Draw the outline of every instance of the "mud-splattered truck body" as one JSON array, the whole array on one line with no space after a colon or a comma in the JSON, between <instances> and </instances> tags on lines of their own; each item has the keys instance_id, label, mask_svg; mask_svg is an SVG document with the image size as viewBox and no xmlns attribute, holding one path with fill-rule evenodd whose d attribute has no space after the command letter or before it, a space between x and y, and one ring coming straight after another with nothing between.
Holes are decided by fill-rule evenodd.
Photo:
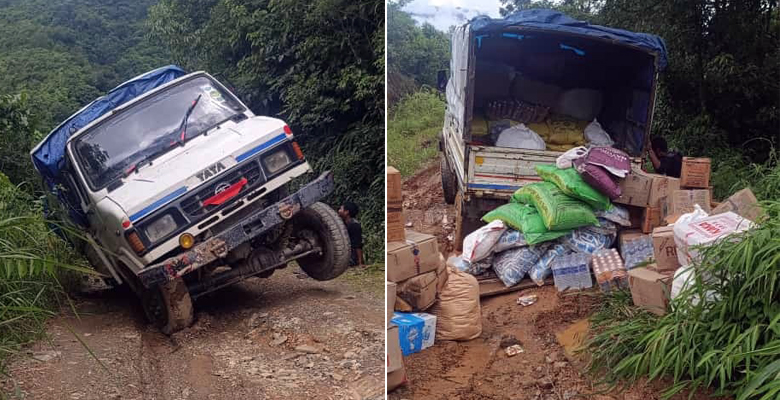
<instances>
[{"instance_id":1,"label":"mud-splattered truck body","mask_svg":"<svg viewBox=\"0 0 780 400\"><path fill-rule=\"evenodd\" d=\"M348 265L349 240L343 223L332 209L319 201L333 191L333 175L327 171L289 194L286 186L291 180L312 172L290 128L280 119L254 115L229 89L205 72L189 73L170 65L129 80L82 109L52 131L31 153L35 165L60 207L50 207L64 212L77 230L77 235L65 235L80 248L93 266L116 284L127 284L139 295L148 317L168 334L185 327L193 321L192 299L252 276L267 276L295 260L313 278L323 280L337 278Z\"/></svg>"},{"instance_id":2,"label":"mud-splattered truck body","mask_svg":"<svg viewBox=\"0 0 780 400\"><path fill-rule=\"evenodd\" d=\"M446 202L456 204L458 215L456 238L456 247L460 246L463 237L481 225L480 218L487 212L506 202L514 191L526 184L539 181L534 168L541 164L553 164L562 152L557 146L534 150L497 146L488 121L487 136L479 136L475 127L486 120L486 110L491 100L520 101L554 112L561 108L578 109L577 104L559 105L567 90L579 90L597 94L601 103L584 123L596 118L613 138L616 146L635 156L641 155L649 138L658 73L666 64L664 42L657 36L592 25L549 10L526 10L498 20L480 16L453 31L449 77L440 73L439 87L446 87L447 105L443 129L440 138L442 183ZM513 76L502 80L497 75L508 69Z\"/></svg>"}]
</instances>

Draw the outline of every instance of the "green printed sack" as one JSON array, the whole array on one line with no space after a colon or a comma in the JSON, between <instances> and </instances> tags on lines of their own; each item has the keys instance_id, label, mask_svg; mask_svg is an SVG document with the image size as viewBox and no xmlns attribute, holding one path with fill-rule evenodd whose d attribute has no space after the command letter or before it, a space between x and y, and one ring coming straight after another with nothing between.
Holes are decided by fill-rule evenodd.
<instances>
[{"instance_id":1,"label":"green printed sack","mask_svg":"<svg viewBox=\"0 0 780 400\"><path fill-rule=\"evenodd\" d=\"M534 205L541 215L543 221L548 230L555 231L567 230L590 225L599 225L591 207L576 199L568 196L554 184L549 182L542 182L526 185L513 194L513 198L522 203Z\"/></svg>"},{"instance_id":2,"label":"green printed sack","mask_svg":"<svg viewBox=\"0 0 780 400\"><path fill-rule=\"evenodd\" d=\"M522 232L528 245L532 245L556 239L569 233L569 230L557 231L552 231L548 230L544 223L540 214L533 206L524 204L514 203L508 203L497 208L489 212L482 217L483 222L489 223L495 220L501 220L507 225Z\"/></svg>"},{"instance_id":3,"label":"green printed sack","mask_svg":"<svg viewBox=\"0 0 780 400\"><path fill-rule=\"evenodd\" d=\"M585 182L574 168L560 169L553 165L537 165L535 169L537 173L543 180L554 184L567 195L583 201L595 209L604 211L610 209L611 205L609 198L595 189Z\"/></svg>"}]
</instances>

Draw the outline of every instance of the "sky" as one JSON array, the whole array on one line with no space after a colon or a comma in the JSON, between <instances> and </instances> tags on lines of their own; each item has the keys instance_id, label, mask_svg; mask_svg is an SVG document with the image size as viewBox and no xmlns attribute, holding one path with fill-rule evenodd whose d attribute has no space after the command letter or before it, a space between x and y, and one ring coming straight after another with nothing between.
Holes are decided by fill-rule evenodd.
<instances>
[{"instance_id":1,"label":"sky","mask_svg":"<svg viewBox=\"0 0 780 400\"><path fill-rule=\"evenodd\" d=\"M414 19L420 22L427 22L439 29L445 31L452 25L460 25L466 22L475 16L483 14L493 17L499 17L500 0L414 0L402 9L411 14Z\"/></svg>"}]
</instances>

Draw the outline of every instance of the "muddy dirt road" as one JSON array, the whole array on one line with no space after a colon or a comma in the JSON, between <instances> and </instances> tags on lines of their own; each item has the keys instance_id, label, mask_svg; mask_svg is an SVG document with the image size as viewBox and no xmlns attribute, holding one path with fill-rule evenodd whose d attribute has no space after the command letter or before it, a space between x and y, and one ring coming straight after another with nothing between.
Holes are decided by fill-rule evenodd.
<instances>
[{"instance_id":1,"label":"muddy dirt road","mask_svg":"<svg viewBox=\"0 0 780 400\"><path fill-rule=\"evenodd\" d=\"M296 273L297 266L278 271L269 279L254 278L201 299L196 304L197 323L192 327L167 338L145 322L142 311L127 292L95 288L73 298L80 318L68 311L48 322L50 341L43 341L28 350L31 357L19 357L9 368L11 378L2 382L5 389L18 392L25 399L161 399L179 400L222 399L382 399L384 392L384 319L383 270L368 272L352 270L334 281L320 282ZM84 341L103 365L98 364L73 335L71 329Z\"/></svg>"},{"instance_id":2,"label":"muddy dirt road","mask_svg":"<svg viewBox=\"0 0 780 400\"><path fill-rule=\"evenodd\" d=\"M583 371L584 361L575 355L567 354L567 349L572 349L587 329L587 317L592 311L593 297L585 294L560 296L552 285L481 299L483 331L479 338L466 342L438 342L431 348L404 358L409 383L390 394L389 399L430 399L434 400L455 399L467 400L506 399L565 400L581 398L598 399L643 400L658 399L666 386L662 382L638 383L624 390L601 394ZM435 162L404 182L405 212L414 230L436 235L441 249L453 250L451 242L455 224L454 207L444 204L439 172L439 163ZM539 299L537 303L527 307L516 304L517 296L536 293ZM525 351L510 358L503 352L506 345L519 343ZM696 399L709 398L704 395L696 395ZM688 398L685 393L678 398Z\"/></svg>"}]
</instances>

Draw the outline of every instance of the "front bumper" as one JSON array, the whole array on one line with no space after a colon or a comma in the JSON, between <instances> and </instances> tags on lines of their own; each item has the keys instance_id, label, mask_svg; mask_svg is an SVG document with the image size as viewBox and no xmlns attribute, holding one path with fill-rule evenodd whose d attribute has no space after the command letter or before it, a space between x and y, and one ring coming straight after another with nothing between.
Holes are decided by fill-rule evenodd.
<instances>
[{"instance_id":1,"label":"front bumper","mask_svg":"<svg viewBox=\"0 0 780 400\"><path fill-rule=\"evenodd\" d=\"M220 258L224 258L229 252L238 246L256 237L265 233L276 226L291 218L301 210L310 206L331 193L334 187L334 180L331 172L327 171L295 193L280 201L250 215L237 224L216 236L210 238L187 251L145 268L139 271L138 275L143 285L148 288L165 283L189 273Z\"/></svg>"}]
</instances>

